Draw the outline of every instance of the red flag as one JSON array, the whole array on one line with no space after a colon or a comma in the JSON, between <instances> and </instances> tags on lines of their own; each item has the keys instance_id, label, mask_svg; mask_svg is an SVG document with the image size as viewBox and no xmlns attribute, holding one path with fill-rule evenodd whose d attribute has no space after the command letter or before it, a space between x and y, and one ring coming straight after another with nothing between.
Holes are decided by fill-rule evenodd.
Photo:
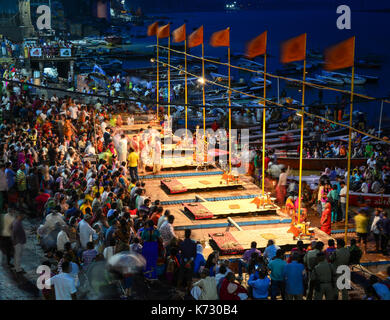
<instances>
[{"instance_id":1,"label":"red flag","mask_svg":"<svg viewBox=\"0 0 390 320\"><path fill-rule=\"evenodd\" d=\"M168 24L158 28L157 32L157 36L159 39L164 38L166 38L170 36L170 24Z\"/></svg>"},{"instance_id":2,"label":"red flag","mask_svg":"<svg viewBox=\"0 0 390 320\"><path fill-rule=\"evenodd\" d=\"M189 36L188 43L188 47L190 48L198 46L202 44L203 44L203 26L202 26L196 30Z\"/></svg>"},{"instance_id":3,"label":"red flag","mask_svg":"<svg viewBox=\"0 0 390 320\"><path fill-rule=\"evenodd\" d=\"M148 26L147 35L149 36L153 36L157 34L158 26L158 22L154 22L154 23Z\"/></svg>"},{"instance_id":4,"label":"red flag","mask_svg":"<svg viewBox=\"0 0 390 320\"><path fill-rule=\"evenodd\" d=\"M182 42L186 40L186 26L184 23L182 26L174 30L172 34L173 36L173 41L176 42Z\"/></svg>"},{"instance_id":5,"label":"red flag","mask_svg":"<svg viewBox=\"0 0 390 320\"><path fill-rule=\"evenodd\" d=\"M261 55L264 55L266 53L267 41L267 31L265 31L265 32L258 36L248 43L246 52L246 56L251 59Z\"/></svg>"},{"instance_id":6,"label":"red flag","mask_svg":"<svg viewBox=\"0 0 390 320\"><path fill-rule=\"evenodd\" d=\"M303 34L299 36L291 39L287 41L282 44L281 53L281 62L284 63L289 63L291 62L305 60L306 56L306 34Z\"/></svg>"},{"instance_id":7,"label":"red flag","mask_svg":"<svg viewBox=\"0 0 390 320\"><path fill-rule=\"evenodd\" d=\"M352 37L330 48L325 51L325 70L333 70L342 69L354 66L354 57L355 41L355 37Z\"/></svg>"},{"instance_id":8,"label":"red flag","mask_svg":"<svg viewBox=\"0 0 390 320\"><path fill-rule=\"evenodd\" d=\"M229 47L230 45L230 28L227 28L227 29L213 33L210 40L210 45L214 47L219 47L224 46Z\"/></svg>"}]
</instances>

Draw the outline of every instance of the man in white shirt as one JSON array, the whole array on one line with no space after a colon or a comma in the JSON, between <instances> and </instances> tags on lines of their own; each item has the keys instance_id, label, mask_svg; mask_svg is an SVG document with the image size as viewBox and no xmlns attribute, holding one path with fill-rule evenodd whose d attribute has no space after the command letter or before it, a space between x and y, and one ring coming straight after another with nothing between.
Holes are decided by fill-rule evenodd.
<instances>
[{"instance_id":1,"label":"man in white shirt","mask_svg":"<svg viewBox=\"0 0 390 320\"><path fill-rule=\"evenodd\" d=\"M78 110L79 112L77 105L73 104L75 105L70 106L69 109L70 113L70 117L74 120L77 120L78 116Z\"/></svg>"},{"instance_id":2,"label":"man in white shirt","mask_svg":"<svg viewBox=\"0 0 390 320\"><path fill-rule=\"evenodd\" d=\"M371 156L367 161L367 165L370 167L368 168L375 169L376 161L374 158L374 156Z\"/></svg>"},{"instance_id":3,"label":"man in white shirt","mask_svg":"<svg viewBox=\"0 0 390 320\"><path fill-rule=\"evenodd\" d=\"M64 251L64 247L65 243L69 242L70 241L68 236L66 232L66 230L69 228L66 226L62 226L60 231L57 236L57 250L62 252Z\"/></svg>"},{"instance_id":4,"label":"man in white shirt","mask_svg":"<svg viewBox=\"0 0 390 320\"><path fill-rule=\"evenodd\" d=\"M62 272L46 280L45 284L50 286L50 287L54 288L55 292L56 300L76 300L76 293L77 291L75 283L75 279L69 274L71 266L67 260L62 263Z\"/></svg>"},{"instance_id":5,"label":"man in white shirt","mask_svg":"<svg viewBox=\"0 0 390 320\"><path fill-rule=\"evenodd\" d=\"M86 214L82 220L80 222L78 228L79 228L80 242L83 249L87 249L87 243L93 240L93 237L96 236L96 231L89 225L89 221L92 219L91 215L87 214Z\"/></svg>"},{"instance_id":6,"label":"man in white shirt","mask_svg":"<svg viewBox=\"0 0 390 320\"><path fill-rule=\"evenodd\" d=\"M340 198L340 204L342 212L342 222L346 221L345 220L346 210L346 200L347 188L344 181L341 181L340 184L341 188L339 196Z\"/></svg>"}]
</instances>

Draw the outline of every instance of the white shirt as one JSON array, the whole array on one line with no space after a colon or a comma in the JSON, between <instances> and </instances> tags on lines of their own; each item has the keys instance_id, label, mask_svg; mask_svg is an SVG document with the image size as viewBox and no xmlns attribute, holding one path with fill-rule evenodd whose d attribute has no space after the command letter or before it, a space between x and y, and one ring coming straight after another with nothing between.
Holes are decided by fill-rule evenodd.
<instances>
[{"instance_id":1,"label":"white shirt","mask_svg":"<svg viewBox=\"0 0 390 320\"><path fill-rule=\"evenodd\" d=\"M374 159L368 159L367 162L367 164L369 167L374 169L376 164L376 160Z\"/></svg>"},{"instance_id":2,"label":"white shirt","mask_svg":"<svg viewBox=\"0 0 390 320\"><path fill-rule=\"evenodd\" d=\"M45 281L45 284L47 284L51 286L54 285L56 297L56 300L72 300L71 294L75 294L77 290L75 284L75 279L70 274L66 273L60 273Z\"/></svg>"},{"instance_id":3,"label":"white shirt","mask_svg":"<svg viewBox=\"0 0 390 320\"><path fill-rule=\"evenodd\" d=\"M57 250L60 251L64 251L64 247L65 243L69 242L69 238L65 231L62 230L58 233L57 238Z\"/></svg>"},{"instance_id":4,"label":"white shirt","mask_svg":"<svg viewBox=\"0 0 390 320\"><path fill-rule=\"evenodd\" d=\"M71 114L71 118L75 120L77 119L78 115L78 110L77 106L73 106L69 107L69 110Z\"/></svg>"},{"instance_id":5,"label":"white shirt","mask_svg":"<svg viewBox=\"0 0 390 320\"><path fill-rule=\"evenodd\" d=\"M340 191L340 203L346 203L346 198L347 188L345 185Z\"/></svg>"},{"instance_id":6,"label":"white shirt","mask_svg":"<svg viewBox=\"0 0 390 320\"><path fill-rule=\"evenodd\" d=\"M96 234L96 232L84 219L82 220L81 220L79 224L79 228L80 240L82 248L86 249L87 243L91 241L92 240L92 236Z\"/></svg>"}]
</instances>

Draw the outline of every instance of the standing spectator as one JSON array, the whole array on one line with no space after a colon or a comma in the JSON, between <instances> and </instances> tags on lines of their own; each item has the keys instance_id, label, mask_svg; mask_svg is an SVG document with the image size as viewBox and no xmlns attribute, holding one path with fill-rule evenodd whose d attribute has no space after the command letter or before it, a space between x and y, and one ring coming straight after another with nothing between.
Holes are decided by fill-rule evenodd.
<instances>
[{"instance_id":1,"label":"standing spectator","mask_svg":"<svg viewBox=\"0 0 390 320\"><path fill-rule=\"evenodd\" d=\"M248 285L250 285L253 289L253 298L256 300L266 300L268 299L270 283L271 281L265 272L262 270L259 271L257 277L256 270L254 270L250 277L248 281Z\"/></svg>"},{"instance_id":2,"label":"standing spectator","mask_svg":"<svg viewBox=\"0 0 390 320\"><path fill-rule=\"evenodd\" d=\"M372 235L373 235L375 242L376 252L378 252L380 251L381 229L380 231L381 219L381 211L378 207L375 211L374 216L370 229Z\"/></svg>"},{"instance_id":3,"label":"standing spectator","mask_svg":"<svg viewBox=\"0 0 390 320\"><path fill-rule=\"evenodd\" d=\"M330 258L334 268L337 273L337 268L340 266L345 266L349 265L350 261L350 253L349 249L345 247L345 243L344 239L337 239L337 248L333 253ZM347 289L343 289L341 290L342 296L342 300L348 300L348 293ZM337 292L336 297L338 300L338 294ZM341 276L341 274L337 277Z\"/></svg>"},{"instance_id":4,"label":"standing spectator","mask_svg":"<svg viewBox=\"0 0 390 320\"><path fill-rule=\"evenodd\" d=\"M255 252L260 256L262 255L261 251L257 249L257 242L253 241L252 243L251 241L251 249L245 251L243 255L242 259L239 259L238 264L238 268L239 280L242 280L242 269L243 267L247 269L248 272L249 262L253 253Z\"/></svg>"},{"instance_id":5,"label":"standing spectator","mask_svg":"<svg viewBox=\"0 0 390 320\"><path fill-rule=\"evenodd\" d=\"M146 260L146 264L144 272L146 277L150 279L157 280L157 263L159 248L158 243L160 236L160 232L156 229L155 229L153 221L148 220L144 229L141 235L142 240L144 241L142 250L142 254Z\"/></svg>"},{"instance_id":6,"label":"standing spectator","mask_svg":"<svg viewBox=\"0 0 390 320\"><path fill-rule=\"evenodd\" d=\"M62 262L62 272L47 280L46 280L45 284L51 286L55 291L56 300L76 300L76 293L77 291L75 283L75 278L70 275L71 269L71 264L67 261Z\"/></svg>"},{"instance_id":7,"label":"standing spectator","mask_svg":"<svg viewBox=\"0 0 390 320\"><path fill-rule=\"evenodd\" d=\"M339 195L340 208L342 213L342 218L341 222L343 222L345 221L346 213L346 202L347 186L346 186L344 181L341 181L340 184L341 189Z\"/></svg>"},{"instance_id":8,"label":"standing spectator","mask_svg":"<svg viewBox=\"0 0 390 320\"><path fill-rule=\"evenodd\" d=\"M354 218L355 222L355 226L359 244L363 247L363 253L366 254L367 252L367 247L368 227L369 219L367 215L367 213L365 209L360 209L356 216Z\"/></svg>"},{"instance_id":9,"label":"standing spectator","mask_svg":"<svg viewBox=\"0 0 390 320\"><path fill-rule=\"evenodd\" d=\"M271 299L276 301L276 297L279 292L280 292L283 300L285 300L285 290L284 273L284 269L287 263L284 259L284 250L280 249L276 251L276 255L273 260L269 261L268 267L271 271L270 278L271 276Z\"/></svg>"},{"instance_id":10,"label":"standing spectator","mask_svg":"<svg viewBox=\"0 0 390 320\"><path fill-rule=\"evenodd\" d=\"M303 264L298 262L299 258L299 254L295 251L291 256L291 263L285 265L284 270L284 276L286 287L286 294L287 300L303 300L304 288L304 277L305 269Z\"/></svg>"},{"instance_id":11,"label":"standing spectator","mask_svg":"<svg viewBox=\"0 0 390 320\"><path fill-rule=\"evenodd\" d=\"M318 262L317 255L322 252L324 246L324 242L318 241L320 242L313 242L311 246L312 250L308 251L304 258L304 264L306 268L307 271L308 287L306 298L306 300L312 300L314 289L314 285L315 285L312 274L314 269Z\"/></svg>"},{"instance_id":12,"label":"standing spectator","mask_svg":"<svg viewBox=\"0 0 390 320\"><path fill-rule=\"evenodd\" d=\"M97 255L99 253L94 249L94 245L91 241L87 243L87 248L82 254L82 262L83 262L82 266L84 270L87 270L89 266L93 261Z\"/></svg>"},{"instance_id":13,"label":"standing spectator","mask_svg":"<svg viewBox=\"0 0 390 320\"><path fill-rule=\"evenodd\" d=\"M12 226L12 235L11 235L14 248L14 256L15 272L18 273L25 273L25 272L21 267L21 260L23 252L24 245L26 244L26 235L25 231L23 227L22 221L24 218L23 214L19 213L18 213L15 220L13 221Z\"/></svg>"},{"instance_id":14,"label":"standing spectator","mask_svg":"<svg viewBox=\"0 0 390 320\"><path fill-rule=\"evenodd\" d=\"M1 249L3 255L5 255L7 260L7 264L9 267L13 267L12 263L11 265L11 258L13 257L13 253L12 230L12 225L15 219L14 215L11 211L11 209L8 209L7 213L3 215L0 216L1 220L0 221L0 226L2 227L0 235L0 251Z\"/></svg>"},{"instance_id":15,"label":"standing spectator","mask_svg":"<svg viewBox=\"0 0 390 320\"><path fill-rule=\"evenodd\" d=\"M92 239L96 236L96 232L89 224L90 220L91 222L92 216L89 214L85 214L83 219L80 222L78 226L79 230L80 242L82 248L85 249L87 248L87 243L95 239Z\"/></svg>"},{"instance_id":16,"label":"standing spectator","mask_svg":"<svg viewBox=\"0 0 390 320\"><path fill-rule=\"evenodd\" d=\"M388 244L390 237L390 220L388 216L388 212L384 212L383 217L380 224L381 236L381 248L382 254L386 256L389 255L388 252Z\"/></svg>"},{"instance_id":17,"label":"standing spectator","mask_svg":"<svg viewBox=\"0 0 390 320\"><path fill-rule=\"evenodd\" d=\"M197 252L196 243L191 238L191 230L186 228L185 233L185 238L183 242L179 245L181 256L180 262L179 277L179 285L185 284L189 290L191 285L194 266L194 262Z\"/></svg>"},{"instance_id":18,"label":"standing spectator","mask_svg":"<svg viewBox=\"0 0 390 320\"><path fill-rule=\"evenodd\" d=\"M327 234L330 235L331 233L331 223L332 215L331 204L328 202L327 202L321 216L321 230Z\"/></svg>"},{"instance_id":19,"label":"standing spectator","mask_svg":"<svg viewBox=\"0 0 390 320\"><path fill-rule=\"evenodd\" d=\"M275 244L274 241L274 240L269 239L271 240L268 240L267 246L264 252L264 259L265 257L268 261L268 262L272 260L276 255L278 249L279 251L280 247Z\"/></svg>"},{"instance_id":20,"label":"standing spectator","mask_svg":"<svg viewBox=\"0 0 390 320\"><path fill-rule=\"evenodd\" d=\"M163 245L166 249L168 247L173 239L177 239L177 238L174 232L173 223L175 219L176 218L172 215L170 215L165 223L161 226L159 232L160 230L161 237L163 241Z\"/></svg>"},{"instance_id":21,"label":"standing spectator","mask_svg":"<svg viewBox=\"0 0 390 320\"><path fill-rule=\"evenodd\" d=\"M314 268L311 274L311 278L315 283L315 287L314 300L322 300L324 295L327 300L334 300L335 296L335 271L333 266L326 261L326 256L324 252L322 252L317 255L318 263Z\"/></svg>"},{"instance_id":22,"label":"standing spectator","mask_svg":"<svg viewBox=\"0 0 390 320\"><path fill-rule=\"evenodd\" d=\"M138 173L139 157L137 153L135 152L133 148L130 148L130 152L128 156L128 163L131 179L138 181Z\"/></svg>"}]
</instances>

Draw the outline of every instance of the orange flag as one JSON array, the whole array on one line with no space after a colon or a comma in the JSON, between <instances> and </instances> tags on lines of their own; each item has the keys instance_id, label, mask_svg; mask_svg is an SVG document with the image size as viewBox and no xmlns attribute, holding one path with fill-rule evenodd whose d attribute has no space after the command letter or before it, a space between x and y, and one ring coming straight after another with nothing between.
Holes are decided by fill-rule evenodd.
<instances>
[{"instance_id":1,"label":"orange flag","mask_svg":"<svg viewBox=\"0 0 390 320\"><path fill-rule=\"evenodd\" d=\"M224 46L229 47L230 45L230 28L227 28L227 29L213 33L210 40L210 45L214 47L219 47Z\"/></svg>"},{"instance_id":2,"label":"orange flag","mask_svg":"<svg viewBox=\"0 0 390 320\"><path fill-rule=\"evenodd\" d=\"M182 26L174 30L172 34L173 36L173 41L176 42L182 42L186 40L186 26L184 23Z\"/></svg>"},{"instance_id":3,"label":"orange flag","mask_svg":"<svg viewBox=\"0 0 390 320\"><path fill-rule=\"evenodd\" d=\"M157 34L158 26L158 22L154 22L154 23L148 26L147 35L149 36L153 36Z\"/></svg>"},{"instance_id":4,"label":"orange flag","mask_svg":"<svg viewBox=\"0 0 390 320\"><path fill-rule=\"evenodd\" d=\"M355 37L352 37L326 50L325 55L325 70L333 70L342 69L354 66L354 55L355 41Z\"/></svg>"},{"instance_id":5,"label":"orange flag","mask_svg":"<svg viewBox=\"0 0 390 320\"><path fill-rule=\"evenodd\" d=\"M203 26L202 26L196 30L189 36L188 43L188 47L190 48L198 46L202 44L203 44Z\"/></svg>"},{"instance_id":6,"label":"orange flag","mask_svg":"<svg viewBox=\"0 0 390 320\"><path fill-rule=\"evenodd\" d=\"M170 24L168 24L158 28L157 33L158 38L166 38L170 36Z\"/></svg>"},{"instance_id":7,"label":"orange flag","mask_svg":"<svg viewBox=\"0 0 390 320\"><path fill-rule=\"evenodd\" d=\"M281 49L281 62L284 63L289 63L291 62L305 60L306 56L306 34L303 34L299 36L291 39L283 43Z\"/></svg>"},{"instance_id":8,"label":"orange flag","mask_svg":"<svg viewBox=\"0 0 390 320\"><path fill-rule=\"evenodd\" d=\"M246 52L246 56L251 59L261 55L264 55L266 53L267 41L267 30L260 35L248 43Z\"/></svg>"}]
</instances>

